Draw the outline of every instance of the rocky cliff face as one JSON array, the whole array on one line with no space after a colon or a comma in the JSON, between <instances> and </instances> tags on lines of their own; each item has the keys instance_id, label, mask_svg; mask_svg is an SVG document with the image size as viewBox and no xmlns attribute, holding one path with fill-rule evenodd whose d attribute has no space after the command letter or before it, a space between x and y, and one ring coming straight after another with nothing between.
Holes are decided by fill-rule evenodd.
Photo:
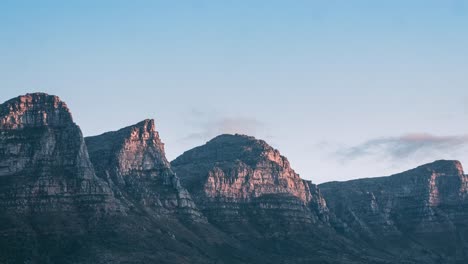
<instances>
[{"instance_id":1,"label":"rocky cliff face","mask_svg":"<svg viewBox=\"0 0 468 264\"><path fill-rule=\"evenodd\" d=\"M163 146L154 129L154 122L150 120L103 138L102 146L92 148L107 158L97 162L98 174L104 178L97 177L89 158L86 145L79 128L74 122L67 106L58 97L40 93L33 93L12 99L0 105L0 263L202 263L230 261L241 262L249 255L248 250L240 256L238 243L202 221L187 192L181 187L164 156ZM184 219L197 220L183 223L170 212L185 215Z\"/></svg>"},{"instance_id":2,"label":"rocky cliff face","mask_svg":"<svg viewBox=\"0 0 468 264\"><path fill-rule=\"evenodd\" d=\"M154 120L145 120L137 124L115 131L92 137L87 137L86 141L90 155L98 176L107 181L115 192L119 194L130 203L148 210L154 210L158 213L175 213L187 216L195 220L203 221L203 218L195 205L186 189L181 186L178 178L172 170L165 156L164 147L155 128Z\"/></svg>"},{"instance_id":3,"label":"rocky cliff face","mask_svg":"<svg viewBox=\"0 0 468 264\"><path fill-rule=\"evenodd\" d=\"M322 184L318 186L300 178L291 167L287 159L264 141L241 135L222 135L197 148L188 151L169 164L165 156L164 148L152 119L119 130L84 139L67 106L58 97L36 92L15 98L0 105L0 263L465 263L468 258L468 180L459 161L438 161L392 176Z\"/></svg>"},{"instance_id":4,"label":"rocky cliff face","mask_svg":"<svg viewBox=\"0 0 468 264\"><path fill-rule=\"evenodd\" d=\"M14 98L0 105L0 247L3 251L0 255L0 263L46 263L53 257L61 258L68 254L69 250L81 251L79 243L85 239L83 235L86 229L101 219L125 213L125 209L115 197L108 185L95 176L80 129L73 121L66 104L57 97L41 93L35 93ZM59 237L68 234L68 239L60 241Z\"/></svg>"},{"instance_id":5,"label":"rocky cliff face","mask_svg":"<svg viewBox=\"0 0 468 264\"><path fill-rule=\"evenodd\" d=\"M408 257L413 257L427 263L440 262L447 263L466 260L468 251L467 236L468 203L467 196L467 184L468 176L464 175L460 162L440 160L402 173L387 177L363 179L344 182L332 182L319 185L330 208L343 223L338 228L354 239L367 241L372 245Z\"/></svg>"},{"instance_id":6,"label":"rocky cliff face","mask_svg":"<svg viewBox=\"0 0 468 264\"><path fill-rule=\"evenodd\" d=\"M209 222L239 240L249 248L254 249L259 255L272 257L271 262L313 263L328 262L342 263L363 262L370 254L360 255L358 248L336 234L329 224L329 212L325 201L316 185L302 179L291 167L287 159L276 150L263 141L245 135L220 135L204 145L186 152L171 163L174 170L181 179L182 185L187 187L198 206L206 216ZM374 263L379 263L378 259L373 259Z\"/></svg>"},{"instance_id":7,"label":"rocky cliff face","mask_svg":"<svg viewBox=\"0 0 468 264\"><path fill-rule=\"evenodd\" d=\"M316 223L327 224L327 207L316 186L303 180L291 168L288 160L277 151L263 141L251 137L240 135L221 135L210 141L205 145L186 152L171 163L173 168L187 187L210 220L221 225L233 221L258 221L259 217L252 215L250 220L244 214L255 214L276 213L275 220L283 219L290 223Z\"/></svg>"},{"instance_id":8,"label":"rocky cliff face","mask_svg":"<svg viewBox=\"0 0 468 264\"><path fill-rule=\"evenodd\" d=\"M76 211L78 207L82 210L84 208L106 212L111 212L119 209L119 205L108 186L95 176L80 129L77 125L73 123L71 115L65 103L55 96L50 96L46 94L37 93L18 97L8 101L0 106L0 208L17 213L30 213L46 211Z\"/></svg>"}]
</instances>

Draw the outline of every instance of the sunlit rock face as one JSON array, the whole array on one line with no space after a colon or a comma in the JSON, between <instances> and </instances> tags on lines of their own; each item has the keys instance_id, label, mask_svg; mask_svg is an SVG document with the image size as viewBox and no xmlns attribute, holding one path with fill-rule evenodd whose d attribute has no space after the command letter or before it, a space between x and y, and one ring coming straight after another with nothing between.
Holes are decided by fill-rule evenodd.
<instances>
[{"instance_id":1,"label":"sunlit rock face","mask_svg":"<svg viewBox=\"0 0 468 264\"><path fill-rule=\"evenodd\" d=\"M239 222L248 223L256 223L267 232L270 226L275 225L279 228L274 231L293 231L293 226L299 224L328 224L328 210L324 200L316 186L300 178L290 166L288 160L265 142L248 136L240 135L220 135L204 145L186 152L171 163L182 182L189 190L210 221L227 229L231 226L235 229ZM289 225L292 229L288 230Z\"/></svg>"},{"instance_id":2,"label":"sunlit rock face","mask_svg":"<svg viewBox=\"0 0 468 264\"><path fill-rule=\"evenodd\" d=\"M23 95L0 104L0 207L7 212L22 213L28 213L46 211L73 211L79 208L86 208L105 212L109 212L119 209L119 205L115 200L109 187L95 176L80 129L73 121L66 104L57 97L41 93Z\"/></svg>"},{"instance_id":3,"label":"sunlit rock face","mask_svg":"<svg viewBox=\"0 0 468 264\"><path fill-rule=\"evenodd\" d=\"M188 151L170 164L165 157L164 148L152 119L119 130L84 139L66 104L57 97L37 92L15 98L0 105L0 263L466 263L468 258L468 179L458 161L437 161L394 176L322 184L318 186L300 178L291 167L287 159L264 141L241 135L222 135L197 148Z\"/></svg>"},{"instance_id":4,"label":"sunlit rock face","mask_svg":"<svg viewBox=\"0 0 468 264\"><path fill-rule=\"evenodd\" d=\"M468 252L468 230L467 226L468 212L467 186L468 178L464 173L460 162L440 160L402 173L386 177L363 179L344 182L332 182L319 185L330 209L342 223L338 228L345 234L356 239L368 241L370 245L383 248L387 251L404 256L419 258L428 263L439 260L445 263L467 260Z\"/></svg>"},{"instance_id":5,"label":"sunlit rock face","mask_svg":"<svg viewBox=\"0 0 468 264\"><path fill-rule=\"evenodd\" d=\"M360 246L338 235L331 225L334 220L318 187L310 182L302 179L291 167L287 159L264 141L242 135L221 135L202 145L186 152L171 163L173 169L181 179L182 185L188 189L195 201L210 223L240 241L247 248L253 250L265 260L261 262L272 263L385 263L378 252L370 252L362 253Z\"/></svg>"},{"instance_id":6,"label":"sunlit rock face","mask_svg":"<svg viewBox=\"0 0 468 264\"><path fill-rule=\"evenodd\" d=\"M112 168L107 167L107 160L97 164L99 174L109 172L109 179L98 177L88 156L87 148L79 128L74 122L66 104L57 97L41 93L33 93L12 99L0 105L0 263L206 263L229 259L234 255L239 255L240 246L203 221L190 198L170 169L161 144L154 129L154 121L147 120L122 132L123 136L114 144L103 142L102 147L108 158L112 158ZM173 216L173 211L188 221L184 222ZM125 188L115 188L124 182ZM227 251L229 252L221 254L216 249ZM245 254L239 259L244 259L249 254ZM133 197L140 197L137 203ZM161 208L156 211L149 208Z\"/></svg>"},{"instance_id":7,"label":"sunlit rock face","mask_svg":"<svg viewBox=\"0 0 468 264\"><path fill-rule=\"evenodd\" d=\"M95 175L80 129L73 121L66 104L57 97L41 93L33 93L12 99L0 105L0 263L52 263L54 259L59 262L72 252L80 252L84 246L83 242L90 238L84 235L101 219L126 214L126 209L114 196L109 186Z\"/></svg>"},{"instance_id":8,"label":"sunlit rock face","mask_svg":"<svg viewBox=\"0 0 468 264\"><path fill-rule=\"evenodd\" d=\"M35 93L33 94L27 94L10 100L3 103L0 110L0 128L3 130L9 129L10 130L37 127L62 127L67 126L73 123L71 114L66 104L57 97L43 93Z\"/></svg>"},{"instance_id":9,"label":"sunlit rock face","mask_svg":"<svg viewBox=\"0 0 468 264\"><path fill-rule=\"evenodd\" d=\"M148 119L134 125L115 131L92 137L87 137L86 141L92 161L99 177L106 180L117 194L118 193L129 202L148 209L155 210L161 213L176 213L188 216L194 219L204 221L186 189L181 186L178 178L172 170L165 156L164 147L155 128L155 121Z\"/></svg>"}]
</instances>

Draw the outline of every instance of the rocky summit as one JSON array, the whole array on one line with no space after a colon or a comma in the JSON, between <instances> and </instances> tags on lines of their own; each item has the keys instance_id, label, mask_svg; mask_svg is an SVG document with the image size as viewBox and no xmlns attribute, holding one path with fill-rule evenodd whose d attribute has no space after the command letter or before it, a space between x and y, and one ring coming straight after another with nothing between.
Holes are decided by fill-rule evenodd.
<instances>
[{"instance_id":1,"label":"rocky summit","mask_svg":"<svg viewBox=\"0 0 468 264\"><path fill-rule=\"evenodd\" d=\"M74 122L67 106L58 97L40 93L13 98L0 106L0 215L1 235L0 244L2 251L0 263L26 263L33 260L44 260L52 255L63 255L83 238L82 234L85 226L91 226L92 222L101 217L118 213L123 208L109 187L95 175L80 129ZM61 241L60 237L66 234L70 235L67 240Z\"/></svg>"},{"instance_id":2,"label":"rocky summit","mask_svg":"<svg viewBox=\"0 0 468 264\"><path fill-rule=\"evenodd\" d=\"M175 175L171 171L160 142L154 129L154 121L147 120L135 126L103 138L101 149L92 147L93 153L100 150L103 160L91 162L86 145L79 128L74 122L67 106L58 97L40 93L34 93L15 98L0 105L0 263L204 263L215 262L219 259L228 260L240 250L238 245L216 229L204 223L203 217L199 215L188 193L180 185ZM187 221L183 223L177 216L177 211ZM113 153L107 153L107 147Z\"/></svg>"},{"instance_id":3,"label":"rocky summit","mask_svg":"<svg viewBox=\"0 0 468 264\"><path fill-rule=\"evenodd\" d=\"M164 145L160 139L153 120L145 120L139 123L114 132L110 132L97 136L86 138L89 153L98 176L110 184L113 190L130 203L149 210L156 210L156 215L170 212L187 216L200 221L204 220L186 189L182 187L178 178L172 170L165 156Z\"/></svg>"},{"instance_id":4,"label":"rocky summit","mask_svg":"<svg viewBox=\"0 0 468 264\"><path fill-rule=\"evenodd\" d=\"M34 215L43 213L63 211L68 213L89 212L106 214L122 209L108 186L95 175L80 129L73 121L66 104L57 97L40 93L17 97L4 103L0 107L0 209L17 214Z\"/></svg>"},{"instance_id":5,"label":"rocky summit","mask_svg":"<svg viewBox=\"0 0 468 264\"><path fill-rule=\"evenodd\" d=\"M190 191L197 202L211 221L223 226L230 222L237 226L239 221L262 221L266 219L253 214L254 207L259 215L274 213L274 220L271 224L277 224L282 226L292 224L307 224L328 225L328 210L325 201L316 186L300 178L298 174L291 168L288 160L265 142L245 135L222 135L215 138L204 145L186 152L171 163L183 183Z\"/></svg>"},{"instance_id":6,"label":"rocky summit","mask_svg":"<svg viewBox=\"0 0 468 264\"><path fill-rule=\"evenodd\" d=\"M0 263L280 263L468 263L468 179L459 161L439 160L393 176L325 183L318 185L303 179L292 169L288 159L264 141L246 135L220 135L203 145L187 151L170 163L166 158L164 147L154 120L148 119L121 129L84 139L66 104L56 96L40 93L34 93L17 97L0 104Z\"/></svg>"},{"instance_id":7,"label":"rocky summit","mask_svg":"<svg viewBox=\"0 0 468 264\"><path fill-rule=\"evenodd\" d=\"M330 209L342 223L336 228L351 239L365 242L367 246L381 249L396 255L400 255L402 259L412 259L416 262L423 263L466 263L467 259L468 211L467 189L468 176L464 174L462 166L458 161L439 160L402 173L386 177L362 179L344 182L332 182L319 185Z\"/></svg>"},{"instance_id":8,"label":"rocky summit","mask_svg":"<svg viewBox=\"0 0 468 264\"><path fill-rule=\"evenodd\" d=\"M191 193L195 201L210 223L266 256L274 256L275 261L312 262L334 262L349 263L366 261L359 254L359 250L348 241L337 235L330 225L330 214L324 199L316 185L302 179L291 167L288 160L264 141L249 136L237 135L220 135L204 145L185 152L171 163L174 170Z\"/></svg>"}]
</instances>

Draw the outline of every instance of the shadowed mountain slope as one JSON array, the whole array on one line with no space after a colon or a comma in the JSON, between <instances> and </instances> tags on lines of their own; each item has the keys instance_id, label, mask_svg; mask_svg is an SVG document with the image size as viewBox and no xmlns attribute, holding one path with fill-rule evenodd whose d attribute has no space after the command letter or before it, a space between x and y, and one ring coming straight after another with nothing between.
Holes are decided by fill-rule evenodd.
<instances>
[{"instance_id":1,"label":"shadowed mountain slope","mask_svg":"<svg viewBox=\"0 0 468 264\"><path fill-rule=\"evenodd\" d=\"M165 156L164 147L156 130L154 120L145 120L132 126L127 127L114 132L108 132L98 136L86 138L87 146L98 176L108 182L113 189L129 202L144 208L154 210L158 213L168 213L172 212L180 215L184 215L195 220L204 221L189 194L180 184L179 180L172 170Z\"/></svg>"},{"instance_id":2,"label":"shadowed mountain slope","mask_svg":"<svg viewBox=\"0 0 468 264\"><path fill-rule=\"evenodd\" d=\"M190 199L190 195L183 189L170 169L151 120L147 120L128 130L130 136L124 140L126 149L116 149L116 153L109 153L109 157L123 158L105 170L104 163L95 163L99 174L109 171L109 177L121 177L127 180L123 189L120 182L97 177L89 157L86 145L79 128L73 121L69 109L58 97L40 93L33 93L12 99L0 105L0 263L223 263L246 263L249 258L249 250L240 250L240 245L205 222ZM103 144L104 149L110 145ZM187 222L180 221L179 216Z\"/></svg>"},{"instance_id":3,"label":"shadowed mountain slope","mask_svg":"<svg viewBox=\"0 0 468 264\"><path fill-rule=\"evenodd\" d=\"M240 240L251 248L256 248L261 254L275 256L278 262L285 261L296 263L320 262L341 263L363 262L371 261L378 264L379 260L367 256L373 253L361 253L360 249L335 233L330 224L330 214L326 204L317 186L300 178L291 167L287 159L264 141L242 135L221 135L200 146L186 152L171 163L174 170L191 193L196 203L205 215L210 223Z\"/></svg>"},{"instance_id":4,"label":"shadowed mountain slope","mask_svg":"<svg viewBox=\"0 0 468 264\"><path fill-rule=\"evenodd\" d=\"M84 139L80 129L74 122L67 105L56 96L34 93L13 98L0 105L0 263L341 263L467 263L468 257L468 178L459 162L441 160L392 176L322 184L318 186L301 178L291 167L288 160L264 141L242 135L221 135L200 146L188 151L170 163L166 159L163 144L156 129L154 120L148 119L122 129Z\"/></svg>"},{"instance_id":5,"label":"shadowed mountain slope","mask_svg":"<svg viewBox=\"0 0 468 264\"><path fill-rule=\"evenodd\" d=\"M352 239L365 241L370 245L409 258L416 258L423 262L464 263L468 258L468 246L467 242L468 228L468 176L464 174L462 166L459 161L452 161L440 160L405 172L386 177L362 179L343 182L332 182L319 185L330 209L341 221L343 225L336 227Z\"/></svg>"}]
</instances>

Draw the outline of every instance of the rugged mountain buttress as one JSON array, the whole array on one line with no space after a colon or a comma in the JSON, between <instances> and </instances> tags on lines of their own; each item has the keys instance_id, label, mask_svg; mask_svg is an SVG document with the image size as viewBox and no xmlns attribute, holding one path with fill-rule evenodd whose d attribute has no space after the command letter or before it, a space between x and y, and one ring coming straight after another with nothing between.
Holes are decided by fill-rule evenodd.
<instances>
[{"instance_id":1,"label":"rugged mountain buttress","mask_svg":"<svg viewBox=\"0 0 468 264\"><path fill-rule=\"evenodd\" d=\"M57 97L39 92L17 97L0 104L0 263L261 263L466 263L468 259L468 180L459 161L440 160L393 176L338 182L332 182L316 185L300 178L291 167L287 159L264 141L242 135L221 135L200 146L186 152L169 164L153 120L148 119L131 126L84 139L79 127L74 123L68 107Z\"/></svg>"},{"instance_id":2,"label":"rugged mountain buttress","mask_svg":"<svg viewBox=\"0 0 468 264\"><path fill-rule=\"evenodd\" d=\"M98 176L108 182L115 192L121 195L121 197L133 204L147 209L154 210L158 213L174 213L200 221L206 221L201 215L191 198L189 193L180 185L180 181L172 170L165 156L164 145L161 141L155 127L155 121L148 119L131 126L112 132L108 132L98 136L85 138L90 156Z\"/></svg>"},{"instance_id":3,"label":"rugged mountain buttress","mask_svg":"<svg viewBox=\"0 0 468 264\"><path fill-rule=\"evenodd\" d=\"M105 170L103 164L95 163L99 173L108 172L111 177L128 177L129 189L123 188L120 184L97 177L89 157L86 145L79 128L74 122L67 106L58 97L40 93L33 93L12 99L0 105L0 263L201 263L248 262L249 251L241 255L239 244L208 224L199 214L190 199L189 195L180 185L171 170L155 134L150 136L145 131L155 128L152 121L143 122L134 136L142 136L144 142L156 142L155 146L138 150L140 146L129 137L125 149L117 149L114 157L127 157L113 170ZM142 182L137 183L139 176ZM165 210L154 210L161 207Z\"/></svg>"},{"instance_id":4,"label":"rugged mountain buttress","mask_svg":"<svg viewBox=\"0 0 468 264\"><path fill-rule=\"evenodd\" d=\"M215 223L224 227L231 223L235 229L239 222L270 220L259 216L272 213L276 214L271 224L276 224L280 226L309 224L328 225L328 210L325 202L315 185L301 179L291 168L287 159L274 149L263 141L245 135L221 135L211 140L205 145L186 152L171 163L173 168L181 179L183 183L190 191L211 222ZM269 227L266 222L264 227L267 231ZM248 215L252 212L260 215ZM251 211L255 208L256 212Z\"/></svg>"},{"instance_id":5,"label":"rugged mountain buttress","mask_svg":"<svg viewBox=\"0 0 468 264\"><path fill-rule=\"evenodd\" d=\"M0 263L28 263L33 260L44 261L54 255L65 255L68 251L80 248L79 244L83 239L84 226L92 226L92 222L104 215L115 214L124 209L106 184L95 176L80 129L73 121L67 105L57 97L41 93L36 93L14 98L0 105L0 219L1 233L0 246L2 250ZM66 234L70 236L63 242L61 237Z\"/></svg>"},{"instance_id":6,"label":"rugged mountain buttress","mask_svg":"<svg viewBox=\"0 0 468 264\"><path fill-rule=\"evenodd\" d=\"M362 179L343 182L332 182L319 185L330 209L344 225L336 227L347 236L354 240L367 242L368 246L381 249L401 256L402 259L414 259L421 263L465 263L468 259L468 176L464 174L462 166L458 161L440 160L402 173L386 177Z\"/></svg>"},{"instance_id":7,"label":"rugged mountain buttress","mask_svg":"<svg viewBox=\"0 0 468 264\"><path fill-rule=\"evenodd\" d=\"M367 253L363 254L348 241L335 234L330 224L330 215L325 201L316 185L302 179L291 168L287 159L265 142L251 137L237 134L218 136L204 145L185 152L171 163L174 170L181 179L182 183L191 193L196 203L212 224L266 255L274 256L279 261L291 261L296 263L325 262L339 263L364 262ZM377 259L372 260L378 264Z\"/></svg>"},{"instance_id":8,"label":"rugged mountain buttress","mask_svg":"<svg viewBox=\"0 0 468 264\"><path fill-rule=\"evenodd\" d=\"M55 96L38 93L17 97L0 105L0 165L1 194L0 207L7 209L13 209L18 213L31 213L52 212L60 210L72 212L78 210L97 211L115 211L119 206L107 185L102 182L95 176L80 129L77 125L73 123L71 115L65 103Z\"/></svg>"}]
</instances>

